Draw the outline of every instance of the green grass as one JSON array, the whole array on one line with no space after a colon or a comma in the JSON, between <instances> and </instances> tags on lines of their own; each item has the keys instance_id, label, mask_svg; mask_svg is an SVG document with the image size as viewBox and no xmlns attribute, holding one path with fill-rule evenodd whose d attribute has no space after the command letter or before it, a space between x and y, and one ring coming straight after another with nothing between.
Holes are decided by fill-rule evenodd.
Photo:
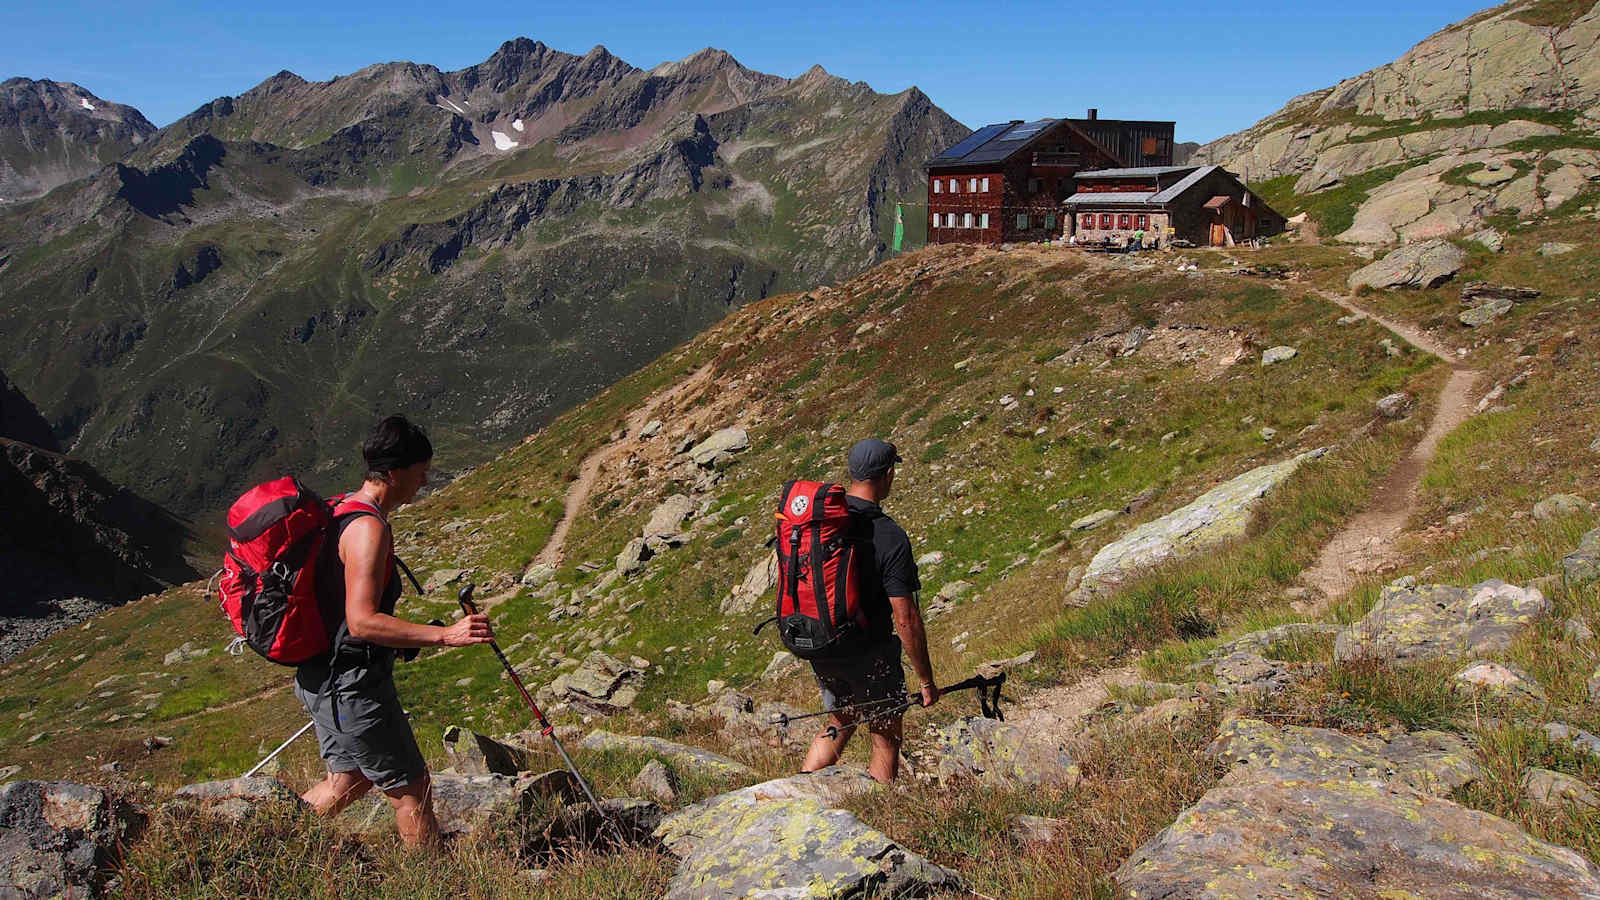
<instances>
[{"instance_id":1,"label":"green grass","mask_svg":"<svg viewBox=\"0 0 1600 900\"><path fill-rule=\"evenodd\" d=\"M1290 175L1264 181L1252 186L1272 207L1288 217L1304 212L1319 225L1321 233L1329 239L1345 231L1353 224L1356 212L1375 189L1387 183L1403 171L1428 162L1432 158L1419 158L1394 165L1375 169L1345 178L1339 185L1312 194L1296 194L1293 189L1298 176Z\"/></svg>"}]
</instances>

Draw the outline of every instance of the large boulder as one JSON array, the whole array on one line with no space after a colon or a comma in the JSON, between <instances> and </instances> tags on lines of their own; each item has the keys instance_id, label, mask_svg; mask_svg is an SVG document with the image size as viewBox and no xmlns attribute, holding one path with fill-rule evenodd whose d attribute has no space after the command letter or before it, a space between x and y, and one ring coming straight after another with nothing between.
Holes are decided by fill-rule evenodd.
<instances>
[{"instance_id":1,"label":"large boulder","mask_svg":"<svg viewBox=\"0 0 1600 900\"><path fill-rule=\"evenodd\" d=\"M1581 540L1579 547L1562 559L1563 572L1568 582L1574 585L1585 583L1600 578L1600 529L1595 529L1585 534Z\"/></svg>"},{"instance_id":2,"label":"large boulder","mask_svg":"<svg viewBox=\"0 0 1600 900\"><path fill-rule=\"evenodd\" d=\"M870 788L871 779L860 772L837 767L817 773L776 780L711 798L666 817L654 833L665 849L681 860L666 896L670 900L763 897L767 898L906 897L962 890L958 876L903 848L843 810L829 808L842 794Z\"/></svg>"},{"instance_id":3,"label":"large boulder","mask_svg":"<svg viewBox=\"0 0 1600 900\"><path fill-rule=\"evenodd\" d=\"M776 583L778 568L777 556L775 552L768 552L751 565L744 578L721 603L720 610L725 616L747 613L760 601L766 597Z\"/></svg>"},{"instance_id":4,"label":"large boulder","mask_svg":"<svg viewBox=\"0 0 1600 900\"><path fill-rule=\"evenodd\" d=\"M1444 585L1413 586L1406 578L1385 587L1373 609L1338 635L1335 644L1335 658L1341 662L1367 657L1401 660L1412 660L1463 655L1485 655L1507 649L1516 635L1551 605L1537 588L1521 588L1495 579L1466 588Z\"/></svg>"},{"instance_id":5,"label":"large boulder","mask_svg":"<svg viewBox=\"0 0 1600 900\"><path fill-rule=\"evenodd\" d=\"M1443 796L1481 777L1482 770L1473 751L1460 737L1442 732L1427 731L1381 735L1349 735L1331 729L1295 726L1277 727L1258 719L1239 717L1225 722L1205 754L1231 770L1254 767L1281 779L1312 780L1338 777L1381 780L1400 784L1428 794Z\"/></svg>"},{"instance_id":6,"label":"large boulder","mask_svg":"<svg viewBox=\"0 0 1600 900\"><path fill-rule=\"evenodd\" d=\"M1127 580L1164 562L1188 556L1244 535L1259 501L1289 477L1305 462L1323 455L1325 448L1319 448L1280 462L1253 469L1207 492L1186 506L1136 528L1101 549L1091 560L1078 590L1081 597L1090 597L1112 591Z\"/></svg>"},{"instance_id":7,"label":"large boulder","mask_svg":"<svg viewBox=\"0 0 1600 900\"><path fill-rule=\"evenodd\" d=\"M1011 786L1075 786L1081 779L1081 770L1060 740L1033 734L1017 726L986 718L968 717L952 723L942 730L939 737L937 774L941 781L970 778L993 784Z\"/></svg>"},{"instance_id":8,"label":"large boulder","mask_svg":"<svg viewBox=\"0 0 1600 900\"><path fill-rule=\"evenodd\" d=\"M1539 841L1508 821L1398 784L1343 778L1281 780L1253 771L1250 778L1227 779L1131 856L1114 874L1120 887L1134 898L1395 897L1527 898L1532 897L1600 897L1600 869L1574 851Z\"/></svg>"},{"instance_id":9,"label":"large boulder","mask_svg":"<svg viewBox=\"0 0 1600 900\"><path fill-rule=\"evenodd\" d=\"M1514 306L1513 300L1500 298L1488 300L1458 314L1458 322L1467 327L1480 327L1489 324L1510 312Z\"/></svg>"},{"instance_id":10,"label":"large boulder","mask_svg":"<svg viewBox=\"0 0 1600 900\"><path fill-rule=\"evenodd\" d=\"M100 788L67 782L26 781L9 782L0 787L0 897L34 898L98 896L118 859L121 846L135 835L145 818L135 807Z\"/></svg>"},{"instance_id":11,"label":"large boulder","mask_svg":"<svg viewBox=\"0 0 1600 900\"><path fill-rule=\"evenodd\" d=\"M695 511L696 505L692 499L685 495L676 494L669 497L656 507L644 528L641 536L648 542L652 539L671 540L676 539L681 533L681 526Z\"/></svg>"},{"instance_id":12,"label":"large boulder","mask_svg":"<svg viewBox=\"0 0 1600 900\"><path fill-rule=\"evenodd\" d=\"M1401 247L1351 274L1347 282L1351 289L1367 286L1374 288L1433 288L1449 280L1466 262L1466 252L1444 239L1434 239Z\"/></svg>"},{"instance_id":13,"label":"large boulder","mask_svg":"<svg viewBox=\"0 0 1600 900\"><path fill-rule=\"evenodd\" d=\"M441 833L448 837L477 833L484 828L508 821L530 821L534 813L541 808L582 799L581 792L570 773L560 770L536 776L470 775L436 772L430 775L432 797Z\"/></svg>"},{"instance_id":14,"label":"large boulder","mask_svg":"<svg viewBox=\"0 0 1600 900\"><path fill-rule=\"evenodd\" d=\"M1576 494L1558 493L1545 498L1534 505L1532 512L1534 519L1542 521L1582 514L1588 511L1590 503L1584 498Z\"/></svg>"},{"instance_id":15,"label":"large boulder","mask_svg":"<svg viewBox=\"0 0 1600 900\"><path fill-rule=\"evenodd\" d=\"M295 809L309 813L310 809L295 791L279 779L272 777L241 777L232 779L192 784L179 788L173 795L170 805L174 808L234 823L244 822L254 817L261 806L277 806Z\"/></svg>"},{"instance_id":16,"label":"large boulder","mask_svg":"<svg viewBox=\"0 0 1600 900\"><path fill-rule=\"evenodd\" d=\"M644 668L625 663L597 649L588 655L575 671L559 675L540 693L550 699L566 703L578 711L593 715L611 715L632 707L637 698L638 690L637 686L645 674Z\"/></svg>"},{"instance_id":17,"label":"large boulder","mask_svg":"<svg viewBox=\"0 0 1600 900\"><path fill-rule=\"evenodd\" d=\"M585 736L577 745L582 749L590 751L617 751L646 754L664 758L680 770L727 778L749 778L757 775L754 770L740 762L704 749L676 743L652 736L620 735L605 731L594 731Z\"/></svg>"},{"instance_id":18,"label":"large boulder","mask_svg":"<svg viewBox=\"0 0 1600 900\"><path fill-rule=\"evenodd\" d=\"M1491 283L1480 281L1473 281L1461 286L1461 302L1463 306L1472 307L1494 300L1502 299L1514 302L1523 302L1539 298L1541 294L1540 290Z\"/></svg>"},{"instance_id":19,"label":"large boulder","mask_svg":"<svg viewBox=\"0 0 1600 900\"><path fill-rule=\"evenodd\" d=\"M733 454L749 449L750 444L747 432L742 428L728 427L714 433L688 451L689 457L700 466L722 465L731 459Z\"/></svg>"}]
</instances>

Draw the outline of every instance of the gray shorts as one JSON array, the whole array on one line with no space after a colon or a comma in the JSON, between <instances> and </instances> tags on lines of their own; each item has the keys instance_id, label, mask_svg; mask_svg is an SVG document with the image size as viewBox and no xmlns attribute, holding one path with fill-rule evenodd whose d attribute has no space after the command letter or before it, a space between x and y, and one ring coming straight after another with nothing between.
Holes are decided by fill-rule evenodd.
<instances>
[{"instance_id":1,"label":"gray shorts","mask_svg":"<svg viewBox=\"0 0 1600 900\"><path fill-rule=\"evenodd\" d=\"M392 661L368 665L342 660L330 668L325 662L302 665L295 674L295 693L305 707L315 725L321 755L331 773L359 772L381 790L393 790L418 782L427 772L426 764L397 695L392 673Z\"/></svg>"},{"instance_id":2,"label":"gray shorts","mask_svg":"<svg viewBox=\"0 0 1600 900\"><path fill-rule=\"evenodd\" d=\"M819 687L823 708L837 710L857 704L877 704L863 708L862 713L870 718L876 709L891 708L908 697L901 659L901 644L897 637L891 639L862 656L842 659L824 659L812 661L813 673Z\"/></svg>"}]
</instances>

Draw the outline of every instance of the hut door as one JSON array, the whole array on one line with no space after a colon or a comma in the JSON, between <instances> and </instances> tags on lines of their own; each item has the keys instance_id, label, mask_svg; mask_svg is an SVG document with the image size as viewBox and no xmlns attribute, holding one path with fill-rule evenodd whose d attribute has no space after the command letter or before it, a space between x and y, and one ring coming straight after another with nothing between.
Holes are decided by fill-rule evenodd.
<instances>
[{"instance_id":1,"label":"hut door","mask_svg":"<svg viewBox=\"0 0 1600 900\"><path fill-rule=\"evenodd\" d=\"M1221 222L1213 222L1210 227L1210 245L1214 247L1226 246L1226 230L1225 225Z\"/></svg>"}]
</instances>

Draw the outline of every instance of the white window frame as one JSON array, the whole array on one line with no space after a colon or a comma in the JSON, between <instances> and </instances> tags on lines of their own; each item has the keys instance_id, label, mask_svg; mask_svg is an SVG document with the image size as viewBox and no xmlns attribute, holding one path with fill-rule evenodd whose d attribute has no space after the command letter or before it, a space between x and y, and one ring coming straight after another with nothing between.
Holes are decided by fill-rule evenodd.
<instances>
[{"instance_id":1,"label":"white window frame","mask_svg":"<svg viewBox=\"0 0 1600 900\"><path fill-rule=\"evenodd\" d=\"M978 179L974 177L969 178L968 189L969 192L977 192L978 188Z\"/></svg>"},{"instance_id":2,"label":"white window frame","mask_svg":"<svg viewBox=\"0 0 1600 900\"><path fill-rule=\"evenodd\" d=\"M932 227L937 228L942 227L941 223L942 219L940 213L934 213L933 216Z\"/></svg>"},{"instance_id":3,"label":"white window frame","mask_svg":"<svg viewBox=\"0 0 1600 900\"><path fill-rule=\"evenodd\" d=\"M933 180L933 193L938 194L943 192L943 180L937 178Z\"/></svg>"},{"instance_id":4,"label":"white window frame","mask_svg":"<svg viewBox=\"0 0 1600 900\"><path fill-rule=\"evenodd\" d=\"M979 228L987 230L989 227L989 214L984 213L979 215Z\"/></svg>"},{"instance_id":5,"label":"white window frame","mask_svg":"<svg viewBox=\"0 0 1600 900\"><path fill-rule=\"evenodd\" d=\"M958 179L952 178L949 181L949 193L959 193L958 183L959 185Z\"/></svg>"},{"instance_id":6,"label":"white window frame","mask_svg":"<svg viewBox=\"0 0 1600 900\"><path fill-rule=\"evenodd\" d=\"M962 227L967 228L973 227L973 215L970 211L963 215L963 222Z\"/></svg>"},{"instance_id":7,"label":"white window frame","mask_svg":"<svg viewBox=\"0 0 1600 900\"><path fill-rule=\"evenodd\" d=\"M981 179L981 192L989 192L990 189L989 178L985 177Z\"/></svg>"}]
</instances>

